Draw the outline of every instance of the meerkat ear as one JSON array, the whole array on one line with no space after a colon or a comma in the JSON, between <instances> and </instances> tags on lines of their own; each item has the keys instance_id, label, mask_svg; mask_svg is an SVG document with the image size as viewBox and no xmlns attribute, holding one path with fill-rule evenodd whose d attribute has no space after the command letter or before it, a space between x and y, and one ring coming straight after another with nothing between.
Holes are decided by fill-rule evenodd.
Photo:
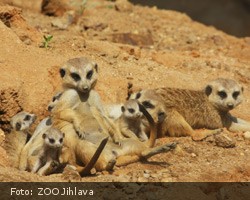
<instances>
[{"instance_id":1,"label":"meerkat ear","mask_svg":"<svg viewBox=\"0 0 250 200\"><path fill-rule=\"evenodd\" d=\"M46 138L46 134L45 132L42 136L43 140L44 139Z\"/></svg>"},{"instance_id":2,"label":"meerkat ear","mask_svg":"<svg viewBox=\"0 0 250 200\"><path fill-rule=\"evenodd\" d=\"M207 85L205 89L205 93L208 97L212 92L212 86L211 85Z\"/></svg>"},{"instance_id":3,"label":"meerkat ear","mask_svg":"<svg viewBox=\"0 0 250 200\"><path fill-rule=\"evenodd\" d=\"M165 112L159 112L158 115L158 123L162 123L166 117L166 116Z\"/></svg>"},{"instance_id":4,"label":"meerkat ear","mask_svg":"<svg viewBox=\"0 0 250 200\"><path fill-rule=\"evenodd\" d=\"M21 125L18 121L15 126L16 131L19 131L21 129Z\"/></svg>"},{"instance_id":5,"label":"meerkat ear","mask_svg":"<svg viewBox=\"0 0 250 200\"><path fill-rule=\"evenodd\" d=\"M46 126L48 126L52 125L52 119L50 118L49 117L46 121Z\"/></svg>"},{"instance_id":6,"label":"meerkat ear","mask_svg":"<svg viewBox=\"0 0 250 200\"><path fill-rule=\"evenodd\" d=\"M124 112L125 112L125 107L123 106L121 106L121 111Z\"/></svg>"},{"instance_id":7,"label":"meerkat ear","mask_svg":"<svg viewBox=\"0 0 250 200\"><path fill-rule=\"evenodd\" d=\"M241 90L243 94L244 91L244 87L242 85Z\"/></svg>"},{"instance_id":8,"label":"meerkat ear","mask_svg":"<svg viewBox=\"0 0 250 200\"><path fill-rule=\"evenodd\" d=\"M64 77L66 73L65 69L62 69L62 67L59 71L61 78L63 78Z\"/></svg>"},{"instance_id":9,"label":"meerkat ear","mask_svg":"<svg viewBox=\"0 0 250 200\"><path fill-rule=\"evenodd\" d=\"M65 137L65 133L63 133L63 139Z\"/></svg>"},{"instance_id":10,"label":"meerkat ear","mask_svg":"<svg viewBox=\"0 0 250 200\"><path fill-rule=\"evenodd\" d=\"M98 72L98 64L96 63L94 63L94 67L97 72Z\"/></svg>"},{"instance_id":11,"label":"meerkat ear","mask_svg":"<svg viewBox=\"0 0 250 200\"><path fill-rule=\"evenodd\" d=\"M141 93L140 92L136 94L136 99L139 99L141 97Z\"/></svg>"}]
</instances>

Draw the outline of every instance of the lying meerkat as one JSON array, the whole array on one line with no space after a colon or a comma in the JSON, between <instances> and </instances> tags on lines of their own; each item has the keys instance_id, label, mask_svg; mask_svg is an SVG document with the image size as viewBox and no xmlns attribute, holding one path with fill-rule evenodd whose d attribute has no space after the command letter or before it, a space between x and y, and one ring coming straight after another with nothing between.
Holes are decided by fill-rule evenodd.
<instances>
[{"instance_id":1,"label":"lying meerkat","mask_svg":"<svg viewBox=\"0 0 250 200\"><path fill-rule=\"evenodd\" d=\"M225 79L219 78L209 83L203 91L198 91L174 88L162 88L151 90L143 90L132 95L129 98L136 99L144 105L151 114L151 110L157 110L160 105L163 109L166 117L161 124L160 136L164 136L167 132L171 136L192 136L194 140L200 140L209 135L220 132L220 128L226 127L230 131L236 132L237 131L250 131L250 123L232 116L229 111L238 106L242 101L243 87L239 85L236 81L229 79ZM200 133L194 133L193 128L203 128L212 129L211 131L207 131ZM159 104L155 105L151 103L151 98L157 98ZM157 115L157 112L153 112Z\"/></svg>"},{"instance_id":2,"label":"lying meerkat","mask_svg":"<svg viewBox=\"0 0 250 200\"><path fill-rule=\"evenodd\" d=\"M40 175L48 175L53 172L51 169L55 162L55 165L59 165L59 155L60 155L63 144L63 142L64 134L57 129L53 128L49 128L46 132L42 134L43 143L40 149L37 149L37 159L31 171L31 172L36 173Z\"/></svg>"},{"instance_id":3,"label":"lying meerkat","mask_svg":"<svg viewBox=\"0 0 250 200\"><path fill-rule=\"evenodd\" d=\"M117 121L119 124L120 129L122 134L128 138L132 138L136 139L139 138L141 142L142 141L146 141L149 139L144 131L145 128L142 122L143 115L139 108L138 102L135 100L128 100L121 108L122 114Z\"/></svg>"},{"instance_id":4,"label":"lying meerkat","mask_svg":"<svg viewBox=\"0 0 250 200\"><path fill-rule=\"evenodd\" d=\"M31 135L30 136L29 130L31 126L35 121L37 117L33 114L26 112L23 111L16 114L16 115L11 118L10 122L12 129L10 133L6 135L4 146L5 149L9 157L10 163L12 167L18 168L19 164L19 160L22 149L28 141Z\"/></svg>"}]
</instances>

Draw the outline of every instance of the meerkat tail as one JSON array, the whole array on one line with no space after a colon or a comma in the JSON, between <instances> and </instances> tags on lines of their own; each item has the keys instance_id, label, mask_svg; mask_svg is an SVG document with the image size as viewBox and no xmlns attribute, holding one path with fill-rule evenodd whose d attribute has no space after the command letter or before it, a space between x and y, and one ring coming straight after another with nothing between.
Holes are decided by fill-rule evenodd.
<instances>
[{"instance_id":1,"label":"meerkat tail","mask_svg":"<svg viewBox=\"0 0 250 200\"><path fill-rule=\"evenodd\" d=\"M157 128L155 123L152 117L144 107L144 106L139 103L138 106L139 104L139 108L140 110L147 119L150 125L150 133L149 140L145 143L147 143L148 147L152 147L156 144L155 143L157 136Z\"/></svg>"},{"instance_id":2,"label":"meerkat tail","mask_svg":"<svg viewBox=\"0 0 250 200\"><path fill-rule=\"evenodd\" d=\"M108 141L108 138L110 137L106 137L106 138L101 141L103 142L101 142L93 156L89 162L84 168L81 172L78 173L82 176L84 176L89 175L92 168L93 168L97 161L99 157L102 152Z\"/></svg>"}]
</instances>

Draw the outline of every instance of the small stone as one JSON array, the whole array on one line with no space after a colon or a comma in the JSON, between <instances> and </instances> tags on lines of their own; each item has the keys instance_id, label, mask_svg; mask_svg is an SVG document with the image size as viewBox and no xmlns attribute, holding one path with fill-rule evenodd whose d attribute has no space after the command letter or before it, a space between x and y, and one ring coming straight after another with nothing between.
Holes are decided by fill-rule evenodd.
<instances>
[{"instance_id":1,"label":"small stone","mask_svg":"<svg viewBox=\"0 0 250 200\"><path fill-rule=\"evenodd\" d=\"M150 71L153 71L153 67L148 67L149 72Z\"/></svg>"},{"instance_id":2,"label":"small stone","mask_svg":"<svg viewBox=\"0 0 250 200\"><path fill-rule=\"evenodd\" d=\"M222 147L225 148L232 148L236 146L236 144L235 140L234 140L227 135L225 134L221 134L213 136L215 137L215 142L216 146Z\"/></svg>"},{"instance_id":3,"label":"small stone","mask_svg":"<svg viewBox=\"0 0 250 200\"><path fill-rule=\"evenodd\" d=\"M194 153L191 153L192 158L193 157L194 157L198 156Z\"/></svg>"},{"instance_id":4,"label":"small stone","mask_svg":"<svg viewBox=\"0 0 250 200\"><path fill-rule=\"evenodd\" d=\"M0 129L0 146L2 146L4 142L5 138L5 135L2 129Z\"/></svg>"},{"instance_id":5,"label":"small stone","mask_svg":"<svg viewBox=\"0 0 250 200\"><path fill-rule=\"evenodd\" d=\"M248 131L246 132L244 132L243 135L244 139L249 140L250 140L250 132Z\"/></svg>"},{"instance_id":6,"label":"small stone","mask_svg":"<svg viewBox=\"0 0 250 200\"><path fill-rule=\"evenodd\" d=\"M145 173L142 175L146 178L149 178L150 176L150 174Z\"/></svg>"}]
</instances>

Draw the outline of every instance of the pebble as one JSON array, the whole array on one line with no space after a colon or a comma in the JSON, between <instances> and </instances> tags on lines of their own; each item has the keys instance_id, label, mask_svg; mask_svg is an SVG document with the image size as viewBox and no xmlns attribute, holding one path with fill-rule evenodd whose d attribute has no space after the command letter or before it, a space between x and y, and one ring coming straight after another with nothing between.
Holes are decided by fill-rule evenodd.
<instances>
[{"instance_id":1,"label":"pebble","mask_svg":"<svg viewBox=\"0 0 250 200\"><path fill-rule=\"evenodd\" d=\"M222 147L225 148L232 148L236 146L236 144L235 140L229 137L228 135L224 134L221 134L213 136L215 137L215 142L216 146Z\"/></svg>"},{"instance_id":2,"label":"pebble","mask_svg":"<svg viewBox=\"0 0 250 200\"><path fill-rule=\"evenodd\" d=\"M250 132L248 131L246 132L244 132L243 135L244 139L249 140L250 140Z\"/></svg>"}]
</instances>

